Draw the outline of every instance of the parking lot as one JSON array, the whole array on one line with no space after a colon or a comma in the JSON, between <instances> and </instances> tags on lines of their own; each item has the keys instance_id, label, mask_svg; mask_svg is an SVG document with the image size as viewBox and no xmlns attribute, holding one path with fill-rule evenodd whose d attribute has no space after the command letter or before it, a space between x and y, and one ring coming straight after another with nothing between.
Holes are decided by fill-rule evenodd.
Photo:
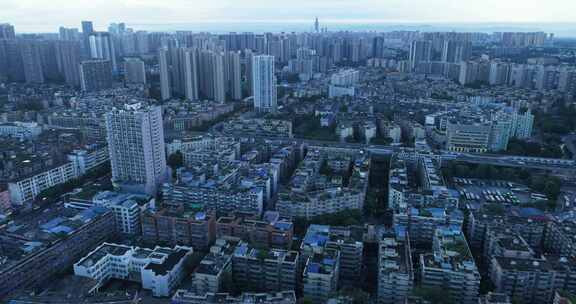
<instances>
[{"instance_id":1,"label":"parking lot","mask_svg":"<svg viewBox=\"0 0 576 304\"><path fill-rule=\"evenodd\" d=\"M545 195L531 191L531 189L524 185L507 181L471 179L467 178L454 178L455 189L458 191L463 201L472 201L480 203L495 203L515 205L520 205L529 203L535 201L548 199Z\"/></svg>"},{"instance_id":2,"label":"parking lot","mask_svg":"<svg viewBox=\"0 0 576 304\"><path fill-rule=\"evenodd\" d=\"M133 293L137 292L138 296L141 300L141 303L160 304L167 304L172 301L168 298L159 298L153 297L151 291L142 289L140 283L127 281L126 280L110 279L104 286L100 288L100 292L124 292L126 291L132 294Z\"/></svg>"}]
</instances>

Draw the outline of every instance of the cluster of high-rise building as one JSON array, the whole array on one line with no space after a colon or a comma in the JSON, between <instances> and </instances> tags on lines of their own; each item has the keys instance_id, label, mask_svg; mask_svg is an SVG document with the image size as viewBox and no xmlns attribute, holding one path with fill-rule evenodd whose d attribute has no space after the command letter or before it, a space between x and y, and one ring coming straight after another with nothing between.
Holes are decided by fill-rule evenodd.
<instances>
[{"instance_id":1,"label":"cluster of high-rise building","mask_svg":"<svg viewBox=\"0 0 576 304\"><path fill-rule=\"evenodd\" d=\"M189 100L199 100L201 97L223 103L230 100L240 100L242 96L240 53L231 51L224 52L218 48L211 50L181 47L172 47L168 47L159 49L159 56L161 95L163 100L169 99L174 95L182 96Z\"/></svg>"},{"instance_id":2,"label":"cluster of high-rise building","mask_svg":"<svg viewBox=\"0 0 576 304\"><path fill-rule=\"evenodd\" d=\"M88 91L103 89L112 87L112 74L119 71L118 56L116 52L114 41L115 37L106 32L95 32L91 22L83 22L83 31L80 35L77 29L60 28L57 39L46 39L39 37L22 38L11 35L0 36L0 53L3 58L0 62L1 71L7 71L3 76L12 81L24 81L28 83L41 84L46 82L63 80L67 84Z\"/></svg>"},{"instance_id":3,"label":"cluster of high-rise building","mask_svg":"<svg viewBox=\"0 0 576 304\"><path fill-rule=\"evenodd\" d=\"M573 79L575 72L572 66L553 64L544 64L537 61L526 64L519 64L494 60L489 61L468 61L460 64L460 72L458 76L458 82L464 85L475 83L484 83L492 85L503 85L517 88L532 89L541 91L552 90L556 90L566 93L574 93Z\"/></svg>"},{"instance_id":4,"label":"cluster of high-rise building","mask_svg":"<svg viewBox=\"0 0 576 304\"><path fill-rule=\"evenodd\" d=\"M414 72L418 74L440 75L458 82L463 85L473 85L482 84L494 86L507 86L512 88L525 89L544 91L556 90L562 93L573 94L575 89L574 84L574 67L570 65L561 65L556 61L548 62L545 58L541 60L534 60L527 63L515 63L498 59L488 59L470 60L466 59L461 61L452 62L421 60L416 56L411 63L416 62L411 67ZM402 61L398 65L402 71Z\"/></svg>"}]
</instances>

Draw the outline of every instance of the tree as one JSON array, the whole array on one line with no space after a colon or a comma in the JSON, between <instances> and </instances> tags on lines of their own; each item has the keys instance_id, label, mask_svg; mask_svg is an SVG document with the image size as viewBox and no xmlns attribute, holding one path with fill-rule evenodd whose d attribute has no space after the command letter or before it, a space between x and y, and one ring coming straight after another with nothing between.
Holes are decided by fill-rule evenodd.
<instances>
[{"instance_id":1,"label":"tree","mask_svg":"<svg viewBox=\"0 0 576 304\"><path fill-rule=\"evenodd\" d=\"M304 236L308 227L310 223L317 224L335 226L348 226L357 225L362 222L362 211L353 209L347 209L336 213L323 215L314 217L309 219L303 218L296 218L293 220L294 224L294 234L300 236Z\"/></svg>"},{"instance_id":2,"label":"tree","mask_svg":"<svg viewBox=\"0 0 576 304\"><path fill-rule=\"evenodd\" d=\"M391 138L387 137L376 137L371 139L370 143L376 145L389 145L391 144L393 140Z\"/></svg>"},{"instance_id":3,"label":"tree","mask_svg":"<svg viewBox=\"0 0 576 304\"><path fill-rule=\"evenodd\" d=\"M413 295L420 297L424 300L428 301L432 304L450 304L454 302L449 298L448 299L444 289L438 288L439 289L434 288L418 287L413 290Z\"/></svg>"},{"instance_id":4,"label":"tree","mask_svg":"<svg viewBox=\"0 0 576 304\"><path fill-rule=\"evenodd\" d=\"M332 176L336 174L335 173L330 166L329 166L327 161L325 159L321 165L320 170L319 169L320 174L328 176Z\"/></svg>"},{"instance_id":5,"label":"tree","mask_svg":"<svg viewBox=\"0 0 576 304\"><path fill-rule=\"evenodd\" d=\"M365 304L370 302L370 295L366 292L361 289L348 287L344 287L338 294L340 296L345 298L349 298L352 302L354 304Z\"/></svg>"},{"instance_id":6,"label":"tree","mask_svg":"<svg viewBox=\"0 0 576 304\"><path fill-rule=\"evenodd\" d=\"M284 79L289 83L298 83L300 80L299 75L296 73L289 73L285 75Z\"/></svg>"},{"instance_id":7,"label":"tree","mask_svg":"<svg viewBox=\"0 0 576 304\"><path fill-rule=\"evenodd\" d=\"M365 214L376 218L380 218L384 216L386 212L386 208L382 202L383 195L382 193L378 193L374 191L368 191L365 201L364 208Z\"/></svg>"},{"instance_id":8,"label":"tree","mask_svg":"<svg viewBox=\"0 0 576 304\"><path fill-rule=\"evenodd\" d=\"M167 164L171 167L174 171L181 167L183 167L183 156L181 152L180 151L176 151L176 152L171 154L168 158Z\"/></svg>"},{"instance_id":9,"label":"tree","mask_svg":"<svg viewBox=\"0 0 576 304\"><path fill-rule=\"evenodd\" d=\"M359 142L355 136L352 135L347 137L346 136L345 141L348 143L355 143Z\"/></svg>"},{"instance_id":10,"label":"tree","mask_svg":"<svg viewBox=\"0 0 576 304\"><path fill-rule=\"evenodd\" d=\"M16 106L16 110L25 111L40 111L44 109L44 106L40 100L34 99L35 100L22 101L17 103Z\"/></svg>"},{"instance_id":11,"label":"tree","mask_svg":"<svg viewBox=\"0 0 576 304\"><path fill-rule=\"evenodd\" d=\"M557 200L561 190L561 180L557 177L548 177L546 180L544 187L544 192L552 201L556 201Z\"/></svg>"}]
</instances>

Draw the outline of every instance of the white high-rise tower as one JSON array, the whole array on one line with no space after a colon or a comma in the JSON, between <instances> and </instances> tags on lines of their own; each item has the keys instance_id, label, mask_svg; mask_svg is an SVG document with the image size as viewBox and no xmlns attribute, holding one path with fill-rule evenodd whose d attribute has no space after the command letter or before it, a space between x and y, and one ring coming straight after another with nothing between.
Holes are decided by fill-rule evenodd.
<instances>
[{"instance_id":1,"label":"white high-rise tower","mask_svg":"<svg viewBox=\"0 0 576 304\"><path fill-rule=\"evenodd\" d=\"M254 106L256 111L261 112L269 112L273 113L277 111L277 102L276 79L274 72L274 63L275 61L274 56L266 55L253 56L253 62L252 66L253 76Z\"/></svg>"},{"instance_id":2,"label":"white high-rise tower","mask_svg":"<svg viewBox=\"0 0 576 304\"><path fill-rule=\"evenodd\" d=\"M115 109L105 115L108 145L112 169L112 180L115 186L132 191L141 192L152 195L156 195L157 187L164 181L166 174L166 159L161 106L144 107L139 104L134 105L127 105L122 109Z\"/></svg>"}]
</instances>

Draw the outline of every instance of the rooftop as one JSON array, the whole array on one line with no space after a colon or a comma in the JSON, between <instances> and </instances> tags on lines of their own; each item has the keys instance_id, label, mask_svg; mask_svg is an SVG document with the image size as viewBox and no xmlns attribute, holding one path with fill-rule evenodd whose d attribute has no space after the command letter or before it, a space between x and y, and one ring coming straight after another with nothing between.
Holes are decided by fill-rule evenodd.
<instances>
[{"instance_id":1,"label":"rooftop","mask_svg":"<svg viewBox=\"0 0 576 304\"><path fill-rule=\"evenodd\" d=\"M315 274L330 275L334 274L337 269L339 263L340 257L339 251L327 249L322 253L315 253L309 258L304 271L305 275L308 274Z\"/></svg>"},{"instance_id":2,"label":"rooftop","mask_svg":"<svg viewBox=\"0 0 576 304\"><path fill-rule=\"evenodd\" d=\"M170 250L166 258L161 261L160 263L152 262L146 265L144 269L148 269L153 271L157 275L164 275L170 271L173 270L176 265L181 262L181 261L190 251L183 248L178 248L174 250Z\"/></svg>"}]
</instances>

